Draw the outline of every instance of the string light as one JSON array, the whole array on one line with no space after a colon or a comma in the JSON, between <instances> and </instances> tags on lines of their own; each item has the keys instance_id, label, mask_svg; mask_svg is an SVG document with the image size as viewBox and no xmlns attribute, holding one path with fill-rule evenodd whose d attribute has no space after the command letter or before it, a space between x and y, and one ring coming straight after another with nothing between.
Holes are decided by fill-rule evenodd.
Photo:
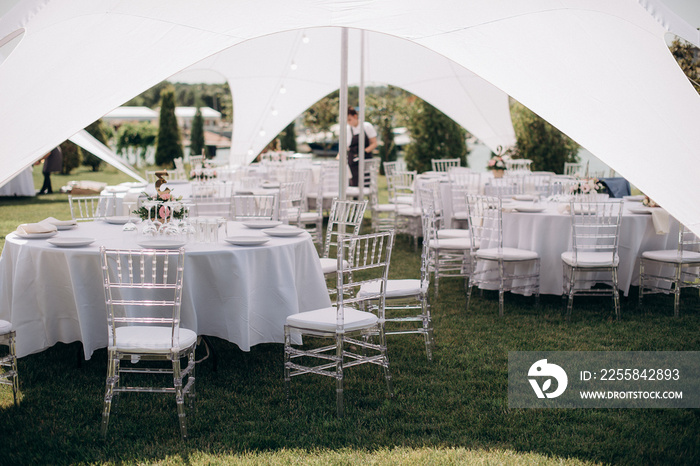
<instances>
[{"instance_id":1,"label":"string light","mask_svg":"<svg viewBox=\"0 0 700 466\"><path fill-rule=\"evenodd\" d=\"M277 116L278 115L278 111L277 109L273 107L271 110L271 114L274 116Z\"/></svg>"},{"instance_id":2,"label":"string light","mask_svg":"<svg viewBox=\"0 0 700 466\"><path fill-rule=\"evenodd\" d=\"M310 40L309 37L308 38L304 32L302 39L302 41L304 44L308 44Z\"/></svg>"},{"instance_id":3,"label":"string light","mask_svg":"<svg viewBox=\"0 0 700 466\"><path fill-rule=\"evenodd\" d=\"M287 91L285 87L283 86L285 85L281 85L279 92L281 94L285 94Z\"/></svg>"},{"instance_id":4,"label":"string light","mask_svg":"<svg viewBox=\"0 0 700 466\"><path fill-rule=\"evenodd\" d=\"M261 128L259 132L260 136L263 137L264 137L266 133L264 129Z\"/></svg>"},{"instance_id":5,"label":"string light","mask_svg":"<svg viewBox=\"0 0 700 466\"><path fill-rule=\"evenodd\" d=\"M248 156L252 156L254 153L252 149L249 149L247 152Z\"/></svg>"},{"instance_id":6,"label":"string light","mask_svg":"<svg viewBox=\"0 0 700 466\"><path fill-rule=\"evenodd\" d=\"M295 71L295 69L296 71L298 67L297 65L294 61L292 61L290 66L291 70Z\"/></svg>"}]
</instances>

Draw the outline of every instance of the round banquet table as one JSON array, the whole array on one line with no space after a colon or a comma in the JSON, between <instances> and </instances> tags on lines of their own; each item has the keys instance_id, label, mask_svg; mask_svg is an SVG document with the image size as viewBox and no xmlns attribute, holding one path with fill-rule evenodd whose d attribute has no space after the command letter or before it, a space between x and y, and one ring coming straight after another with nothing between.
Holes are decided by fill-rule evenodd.
<instances>
[{"instance_id":1,"label":"round banquet table","mask_svg":"<svg viewBox=\"0 0 700 466\"><path fill-rule=\"evenodd\" d=\"M215 336L233 342L244 351L259 343L284 342L284 324L288 315L329 306L330 301L318 255L309 234L304 232L295 237L270 237L266 244L259 246L233 246L221 240L217 243L200 243L188 242L185 246L185 266L181 315L182 326L203 335ZM107 319L99 251L100 246L112 248L139 249L137 232L122 232L122 226L95 221L82 223L72 230L59 231L55 237L88 237L97 239L90 246L75 248L61 248L51 245L44 239L22 239L14 233L8 234L0 262L0 319L11 321L17 334L16 349L18 357L41 351L59 342L82 341L86 359L90 358L94 350L107 346ZM267 236L263 231L250 229L237 222L228 222L228 236Z\"/></svg>"},{"instance_id":2,"label":"round banquet table","mask_svg":"<svg viewBox=\"0 0 700 466\"><path fill-rule=\"evenodd\" d=\"M540 203L544 211L536 213L515 211L518 205L532 206L532 202L520 202L515 201L504 204L503 221L503 246L536 251L540 256L541 263L540 272L540 293L545 294L562 295L563 271L561 253L572 250L571 227L571 217L564 203L550 202ZM669 233L657 235L650 214L638 214L630 212L630 208L638 208L642 206L640 202L624 202L618 250L620 261L618 269L618 284L621 291L627 296L631 285L637 285L639 280L639 258L642 252L649 250L673 249L677 247L679 223L671 217L669 223ZM483 247L496 247L498 243L493 241Z\"/></svg>"}]
</instances>

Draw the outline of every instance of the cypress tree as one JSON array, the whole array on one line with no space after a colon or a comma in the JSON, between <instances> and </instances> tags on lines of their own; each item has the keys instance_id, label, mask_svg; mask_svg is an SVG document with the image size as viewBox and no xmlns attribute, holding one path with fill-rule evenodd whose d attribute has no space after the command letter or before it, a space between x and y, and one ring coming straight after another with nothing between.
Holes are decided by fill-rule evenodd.
<instances>
[{"instance_id":1,"label":"cypress tree","mask_svg":"<svg viewBox=\"0 0 700 466\"><path fill-rule=\"evenodd\" d=\"M102 120L99 119L86 127L85 130L103 144L108 146L108 138ZM102 163L102 159L88 151L84 151L83 154L82 164L91 167L93 172L99 171L100 166Z\"/></svg>"},{"instance_id":2,"label":"cypress tree","mask_svg":"<svg viewBox=\"0 0 700 466\"><path fill-rule=\"evenodd\" d=\"M466 166L466 156L468 152L466 141L467 132L459 125L450 118L428 103L419 99L412 108L411 117L408 122L408 126L411 136L411 143L407 146L405 158L408 170L416 170L420 173L431 170L431 159L458 158L462 159L462 166Z\"/></svg>"},{"instance_id":3,"label":"cypress tree","mask_svg":"<svg viewBox=\"0 0 700 466\"><path fill-rule=\"evenodd\" d=\"M280 135L281 146L281 150L290 151L297 152L296 140L295 127L295 123L293 120L282 132Z\"/></svg>"},{"instance_id":4,"label":"cypress tree","mask_svg":"<svg viewBox=\"0 0 700 466\"><path fill-rule=\"evenodd\" d=\"M180 134L175 113L175 99L174 90L171 86L161 91L161 104L159 126L155 159L156 164L160 166L173 168L174 164L173 160L183 156L183 152L180 138Z\"/></svg>"},{"instance_id":5,"label":"cypress tree","mask_svg":"<svg viewBox=\"0 0 700 466\"><path fill-rule=\"evenodd\" d=\"M200 107L197 107L195 115L193 120L191 133L190 144L190 155L197 155L201 154L203 149L205 150L205 155L208 155L206 149L204 135L204 124L202 115Z\"/></svg>"}]
</instances>

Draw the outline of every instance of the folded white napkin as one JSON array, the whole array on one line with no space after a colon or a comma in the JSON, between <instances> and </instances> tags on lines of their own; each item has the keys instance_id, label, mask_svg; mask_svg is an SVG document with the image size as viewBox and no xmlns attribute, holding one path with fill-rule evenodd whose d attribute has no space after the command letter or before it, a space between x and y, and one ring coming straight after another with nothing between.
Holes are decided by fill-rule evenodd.
<instances>
[{"instance_id":1,"label":"folded white napkin","mask_svg":"<svg viewBox=\"0 0 700 466\"><path fill-rule=\"evenodd\" d=\"M557 208L558 212L562 214L566 214L570 213L570 204L566 203L567 204L561 203L560 202Z\"/></svg>"},{"instance_id":2,"label":"folded white napkin","mask_svg":"<svg viewBox=\"0 0 700 466\"><path fill-rule=\"evenodd\" d=\"M56 232L57 230L56 225L50 223L45 220L37 223L32 223L22 224L18 226L16 232L19 234L35 234Z\"/></svg>"},{"instance_id":3,"label":"folded white napkin","mask_svg":"<svg viewBox=\"0 0 700 466\"><path fill-rule=\"evenodd\" d=\"M77 225L77 221L75 220L59 220L52 217L48 217L42 222L47 222L53 225L58 226L68 226Z\"/></svg>"},{"instance_id":4,"label":"folded white napkin","mask_svg":"<svg viewBox=\"0 0 700 466\"><path fill-rule=\"evenodd\" d=\"M669 233L670 223L669 217L669 213L662 208L659 207L650 209L653 223L657 235L665 235Z\"/></svg>"}]
</instances>

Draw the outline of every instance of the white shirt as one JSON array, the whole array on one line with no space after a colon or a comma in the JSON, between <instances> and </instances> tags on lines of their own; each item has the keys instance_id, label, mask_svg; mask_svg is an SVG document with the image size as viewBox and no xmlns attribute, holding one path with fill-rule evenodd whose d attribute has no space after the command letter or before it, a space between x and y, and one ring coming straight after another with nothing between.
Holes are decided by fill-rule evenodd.
<instances>
[{"instance_id":1,"label":"white shirt","mask_svg":"<svg viewBox=\"0 0 700 466\"><path fill-rule=\"evenodd\" d=\"M359 124L355 126L348 125L347 140L347 144L349 148L352 141L352 137L360 132L360 126ZM370 139L377 137L377 133L375 129L371 123L364 121L364 131L366 136Z\"/></svg>"}]
</instances>

